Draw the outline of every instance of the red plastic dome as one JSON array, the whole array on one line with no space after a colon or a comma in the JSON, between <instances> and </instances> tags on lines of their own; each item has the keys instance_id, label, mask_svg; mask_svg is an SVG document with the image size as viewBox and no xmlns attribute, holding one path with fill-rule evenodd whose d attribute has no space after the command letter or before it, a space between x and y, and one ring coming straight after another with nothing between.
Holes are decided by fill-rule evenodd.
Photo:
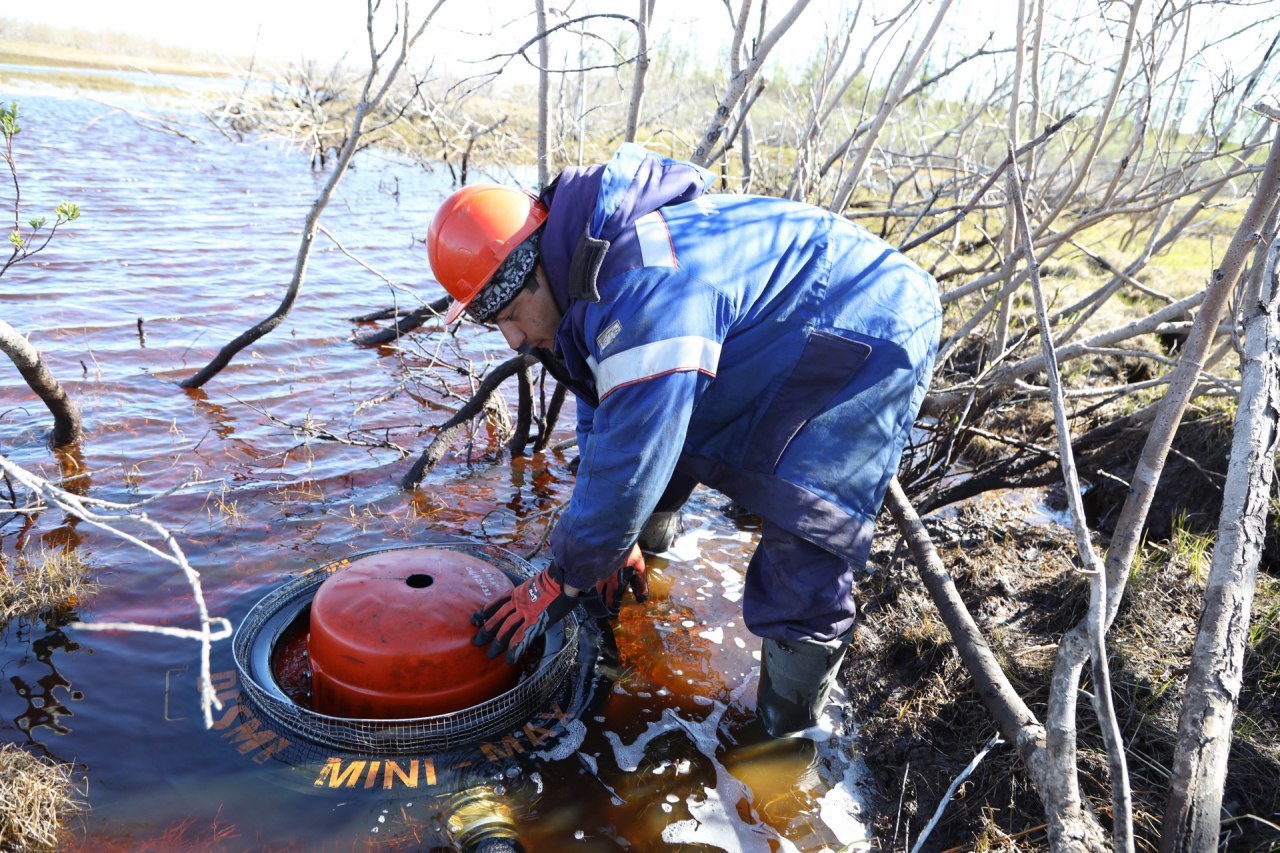
<instances>
[{"instance_id":1,"label":"red plastic dome","mask_svg":"<svg viewBox=\"0 0 1280 853\"><path fill-rule=\"evenodd\" d=\"M312 671L313 709L329 716L370 719L399 719L450 713L481 703L515 686L519 670L505 663L501 656L488 660L485 649L472 645L471 615L513 587L505 573L477 557L440 547L389 551L362 558L331 576L318 589L311 606L308 652Z\"/></svg>"}]
</instances>

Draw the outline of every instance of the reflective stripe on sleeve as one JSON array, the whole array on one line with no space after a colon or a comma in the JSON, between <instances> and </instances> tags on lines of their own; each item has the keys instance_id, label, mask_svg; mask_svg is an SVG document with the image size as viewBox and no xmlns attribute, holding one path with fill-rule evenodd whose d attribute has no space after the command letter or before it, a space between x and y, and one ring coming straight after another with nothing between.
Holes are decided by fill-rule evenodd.
<instances>
[{"instance_id":1,"label":"reflective stripe on sleeve","mask_svg":"<svg viewBox=\"0 0 1280 853\"><path fill-rule=\"evenodd\" d=\"M678 266L671 237L665 220L659 211L654 211L636 220L634 224L642 258L643 264L649 267L665 267L674 268Z\"/></svg>"},{"instance_id":2,"label":"reflective stripe on sleeve","mask_svg":"<svg viewBox=\"0 0 1280 853\"><path fill-rule=\"evenodd\" d=\"M601 400L615 388L678 371L697 371L715 377L721 345L713 340L697 336L682 336L645 344L610 356L595 366L597 390Z\"/></svg>"}]
</instances>

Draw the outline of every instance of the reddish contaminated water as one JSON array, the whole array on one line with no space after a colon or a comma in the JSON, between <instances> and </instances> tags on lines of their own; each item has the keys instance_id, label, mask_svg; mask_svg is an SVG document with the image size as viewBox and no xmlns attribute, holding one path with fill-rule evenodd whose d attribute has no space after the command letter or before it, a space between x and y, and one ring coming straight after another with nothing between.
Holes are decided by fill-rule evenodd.
<instances>
[{"instance_id":1,"label":"reddish contaminated water","mask_svg":"<svg viewBox=\"0 0 1280 853\"><path fill-rule=\"evenodd\" d=\"M342 246L319 236L301 295L285 324L247 350L201 391L177 387L224 344L277 307L292 272L301 224L325 177L309 171L307 158L273 142L233 141L211 131L183 96L167 104L100 103L57 91L4 91L19 104L24 127L15 144L25 221L71 198L83 212L41 255L0 277L0 316L35 343L83 413L87 435L76 451L59 454L48 449L49 416L13 370L0 364L0 452L27 468L93 497L130 503L196 478L200 484L149 503L146 512L173 532L201 577L210 612L238 623L257 600L297 573L364 550L466 535L524 555L534 551L572 486L572 450L511 459L483 425L462 438L420 488L404 492L398 481L473 384L459 365L495 363L509 356L499 335L466 325L451 335L429 327L390 347L359 348L352 316L437 297L422 243L431 212L450 188L447 175L367 151L348 175L322 221ZM653 601L624 608L616 633L621 663L603 701L584 719L522 729L495 744L486 788L510 811L528 850L842 850L862 846L857 741L840 696L819 739L761 744L750 730L760 646L741 623L742 572L757 535L753 525L726 517L720 495L699 489L689 506L685 534L669 554L653 559ZM306 749L242 710L229 640L213 647L213 683L225 705L206 730L197 699L198 646L191 641L147 634L89 632L41 620L12 622L0 634L0 739L74 764L89 807L71 826L71 849L448 849L447 822L455 778L436 755L357 761ZM177 571L139 549L49 510L29 522L0 515L3 552L74 549L89 562L100 587L72 616L85 622L128 621L197 627L190 591ZM4 180L0 208L12 210L12 186ZM136 116L165 113L170 130ZM317 428L351 443L316 438L306 428ZM571 437L571 406L558 437Z\"/></svg>"}]
</instances>

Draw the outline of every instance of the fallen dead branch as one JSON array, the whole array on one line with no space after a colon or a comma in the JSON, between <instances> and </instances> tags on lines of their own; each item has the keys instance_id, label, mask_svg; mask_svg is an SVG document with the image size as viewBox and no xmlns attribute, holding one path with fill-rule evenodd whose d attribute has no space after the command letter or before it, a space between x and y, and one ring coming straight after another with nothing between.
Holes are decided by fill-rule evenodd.
<instances>
[{"instance_id":1,"label":"fallen dead branch","mask_svg":"<svg viewBox=\"0 0 1280 853\"><path fill-rule=\"evenodd\" d=\"M452 301L451 297L444 296L424 306L399 314L394 326L365 335L355 337L355 342L360 346L375 346L390 343L418 328L430 319L442 317ZM385 315L386 311L379 313Z\"/></svg>"},{"instance_id":2,"label":"fallen dead branch","mask_svg":"<svg viewBox=\"0 0 1280 853\"><path fill-rule=\"evenodd\" d=\"M961 773L954 779L939 803L929 822L918 837L911 849L911 853L919 853L931 833L941 819L947 805L958 789L973 772L985 756L993 749L1004 742L998 734L992 736Z\"/></svg>"}]
</instances>

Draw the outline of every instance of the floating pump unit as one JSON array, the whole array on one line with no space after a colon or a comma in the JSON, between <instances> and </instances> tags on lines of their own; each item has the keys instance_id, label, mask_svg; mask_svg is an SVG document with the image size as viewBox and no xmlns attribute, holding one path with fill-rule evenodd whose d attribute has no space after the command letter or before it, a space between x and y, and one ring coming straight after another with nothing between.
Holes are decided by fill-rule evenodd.
<instances>
[{"instance_id":1,"label":"floating pump unit","mask_svg":"<svg viewBox=\"0 0 1280 853\"><path fill-rule=\"evenodd\" d=\"M365 552L320 567L288 581L253 605L233 639L233 654L245 697L255 710L292 735L319 747L368 757L457 752L511 732L553 707L560 716L579 717L598 692L595 666L603 635L599 625L570 616L550 628L514 666L474 645L471 615L534 573L532 565L502 549L478 543L459 541ZM471 805L450 816L451 833L466 850L519 849L485 846L505 833L490 813L483 833L451 830L482 799L472 780L460 779L445 793Z\"/></svg>"}]
</instances>

